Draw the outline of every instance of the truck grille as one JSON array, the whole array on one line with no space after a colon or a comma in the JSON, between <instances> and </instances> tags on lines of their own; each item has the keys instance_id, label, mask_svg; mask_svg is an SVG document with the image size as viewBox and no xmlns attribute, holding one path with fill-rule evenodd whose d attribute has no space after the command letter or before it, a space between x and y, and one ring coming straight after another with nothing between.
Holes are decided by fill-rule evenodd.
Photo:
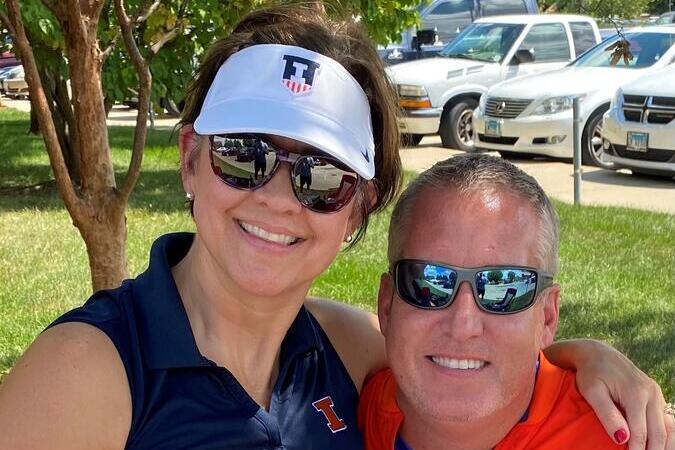
<instances>
[{"instance_id":1,"label":"truck grille","mask_svg":"<svg viewBox=\"0 0 675 450\"><path fill-rule=\"evenodd\" d=\"M488 97L486 104L486 115L491 117L506 118L510 119L515 118L522 113L527 106L533 101L529 99L511 99L492 97Z\"/></svg>"},{"instance_id":2,"label":"truck grille","mask_svg":"<svg viewBox=\"0 0 675 450\"><path fill-rule=\"evenodd\" d=\"M667 97L631 95L623 94L623 104L622 109L626 120L632 122L639 122L653 124L667 124L675 119L675 97Z\"/></svg>"}]
</instances>

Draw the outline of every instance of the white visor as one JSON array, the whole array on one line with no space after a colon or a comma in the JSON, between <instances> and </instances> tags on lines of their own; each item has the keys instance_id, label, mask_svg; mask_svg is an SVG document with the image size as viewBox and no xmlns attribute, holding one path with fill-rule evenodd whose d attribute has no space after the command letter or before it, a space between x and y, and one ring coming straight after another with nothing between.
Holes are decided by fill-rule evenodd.
<instances>
[{"instance_id":1,"label":"white visor","mask_svg":"<svg viewBox=\"0 0 675 450\"><path fill-rule=\"evenodd\" d=\"M374 145L369 103L363 90L355 79L336 61L323 55L300 47L272 44L262 44L248 47L234 54L225 61L218 71L208 92L199 115L193 125L196 132L202 135L234 133L257 133L275 135L291 138L320 149L348 166L365 179L372 179L375 173L374 160Z\"/></svg>"}]
</instances>

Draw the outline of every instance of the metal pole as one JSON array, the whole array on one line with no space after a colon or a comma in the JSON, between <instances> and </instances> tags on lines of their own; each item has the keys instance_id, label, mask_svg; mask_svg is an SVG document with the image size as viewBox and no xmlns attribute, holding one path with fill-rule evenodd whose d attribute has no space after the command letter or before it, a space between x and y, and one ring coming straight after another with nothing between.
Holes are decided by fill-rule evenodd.
<instances>
[{"instance_id":1,"label":"metal pole","mask_svg":"<svg viewBox=\"0 0 675 450\"><path fill-rule=\"evenodd\" d=\"M154 112L153 106L151 100L149 100L149 112L150 128L153 129L154 129L155 125L155 121Z\"/></svg>"},{"instance_id":2,"label":"metal pole","mask_svg":"<svg viewBox=\"0 0 675 450\"><path fill-rule=\"evenodd\" d=\"M580 205L581 201L581 177L582 173L581 162L581 150L580 133L579 126L580 128L579 107L579 99L576 95L573 100L573 153L574 175L574 205Z\"/></svg>"}]
</instances>

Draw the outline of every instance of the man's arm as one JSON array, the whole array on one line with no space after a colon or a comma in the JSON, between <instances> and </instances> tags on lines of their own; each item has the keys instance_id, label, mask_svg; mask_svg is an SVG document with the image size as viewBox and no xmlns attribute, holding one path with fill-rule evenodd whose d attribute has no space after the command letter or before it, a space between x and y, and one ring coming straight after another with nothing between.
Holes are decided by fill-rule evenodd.
<instances>
[{"instance_id":1,"label":"man's arm","mask_svg":"<svg viewBox=\"0 0 675 450\"><path fill-rule=\"evenodd\" d=\"M675 423L671 423L670 416L664 417L665 400L658 385L634 365L628 358L607 344L595 340L582 339L557 342L543 350L548 360L560 367L577 371L576 383L581 393L593 408L609 435L613 438L616 432L621 429L625 430L630 438L628 450L675 450L675 437L670 437L670 442L666 448L666 431L670 431L670 436L675 435ZM383 338L375 315L355 307L331 300L309 297L305 304L319 322L333 344L359 391L366 379L387 365ZM619 408L625 411L625 419Z\"/></svg>"},{"instance_id":2,"label":"man's arm","mask_svg":"<svg viewBox=\"0 0 675 450\"><path fill-rule=\"evenodd\" d=\"M359 393L367 378L386 366L386 360L383 336L380 332L377 316L362 309L339 302L331 300L315 298L308 298L304 304L320 323L347 369Z\"/></svg>"}]
</instances>

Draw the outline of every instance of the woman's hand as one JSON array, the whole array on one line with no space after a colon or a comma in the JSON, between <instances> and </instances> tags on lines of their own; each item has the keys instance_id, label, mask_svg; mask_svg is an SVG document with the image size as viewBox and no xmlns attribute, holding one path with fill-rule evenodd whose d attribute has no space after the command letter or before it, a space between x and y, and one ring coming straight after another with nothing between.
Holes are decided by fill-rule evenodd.
<instances>
[{"instance_id":1,"label":"woman's hand","mask_svg":"<svg viewBox=\"0 0 675 450\"><path fill-rule=\"evenodd\" d=\"M545 350L546 357L557 366L577 370L576 382L578 389L593 409L609 435L618 443L628 442L628 450L675 450L675 418L664 413L666 403L659 385L639 369L625 356L607 344L593 340L569 340L557 342Z\"/></svg>"}]
</instances>

